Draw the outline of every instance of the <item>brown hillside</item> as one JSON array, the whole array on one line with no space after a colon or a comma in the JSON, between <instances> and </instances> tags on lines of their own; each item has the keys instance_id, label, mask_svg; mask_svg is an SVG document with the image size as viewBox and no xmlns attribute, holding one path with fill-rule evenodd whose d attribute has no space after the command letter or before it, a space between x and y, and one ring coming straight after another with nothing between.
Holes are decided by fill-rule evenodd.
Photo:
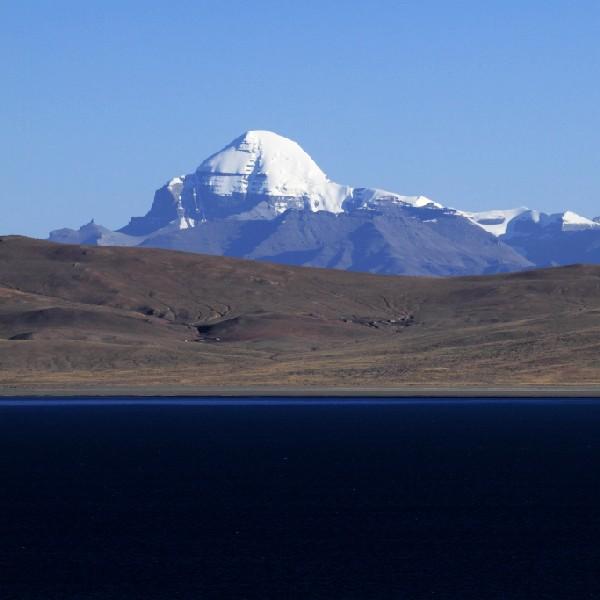
<instances>
[{"instance_id":1,"label":"brown hillside","mask_svg":"<svg viewBox=\"0 0 600 600\"><path fill-rule=\"evenodd\" d=\"M129 386L168 391L169 386L302 386L388 387L420 384L446 386L473 385L559 384L600 385L600 267L578 266L493 276L446 279L380 276L331 270L311 269L151 249L66 246L18 237L0 238L0 384L5 393L11 390L98 386Z\"/></svg>"}]
</instances>

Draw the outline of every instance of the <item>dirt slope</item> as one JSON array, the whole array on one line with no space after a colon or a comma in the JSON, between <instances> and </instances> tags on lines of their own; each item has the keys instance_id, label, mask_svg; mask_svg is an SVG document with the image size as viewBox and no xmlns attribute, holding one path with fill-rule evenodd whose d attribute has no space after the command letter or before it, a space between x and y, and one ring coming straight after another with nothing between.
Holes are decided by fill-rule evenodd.
<instances>
[{"instance_id":1,"label":"dirt slope","mask_svg":"<svg viewBox=\"0 0 600 600\"><path fill-rule=\"evenodd\" d=\"M600 266L575 266L502 275L448 279L380 276L340 271L302 268L150 249L65 246L19 237L2 237L0 243L0 385L5 390L97 385L161 387L176 386L378 386L431 385L600 384Z\"/></svg>"}]
</instances>

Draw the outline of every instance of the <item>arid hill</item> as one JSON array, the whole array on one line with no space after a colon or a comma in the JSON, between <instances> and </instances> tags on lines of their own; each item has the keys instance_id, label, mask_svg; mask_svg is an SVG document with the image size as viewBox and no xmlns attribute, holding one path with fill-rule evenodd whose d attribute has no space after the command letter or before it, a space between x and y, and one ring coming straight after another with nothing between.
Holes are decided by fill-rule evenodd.
<instances>
[{"instance_id":1,"label":"arid hill","mask_svg":"<svg viewBox=\"0 0 600 600\"><path fill-rule=\"evenodd\" d=\"M0 237L0 385L3 392L101 389L164 392L212 387L385 387L424 386L600 385L600 266L574 266L501 275L457 278L396 277L297 267L151 249L70 246L18 237Z\"/></svg>"}]
</instances>

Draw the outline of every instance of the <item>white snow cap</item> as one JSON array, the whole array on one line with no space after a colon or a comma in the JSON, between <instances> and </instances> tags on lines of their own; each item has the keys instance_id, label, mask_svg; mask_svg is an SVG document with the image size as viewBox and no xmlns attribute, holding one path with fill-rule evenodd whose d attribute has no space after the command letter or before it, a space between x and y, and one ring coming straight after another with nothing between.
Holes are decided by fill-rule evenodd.
<instances>
[{"instance_id":1,"label":"white snow cap","mask_svg":"<svg viewBox=\"0 0 600 600\"><path fill-rule=\"evenodd\" d=\"M269 131L248 131L221 150L204 161L196 171L197 177L217 194L224 195L254 193L277 197L300 198L307 200L312 210L325 210L338 213L342 211L342 204L346 197L351 194L352 188L331 182L309 155L294 141Z\"/></svg>"},{"instance_id":2,"label":"white snow cap","mask_svg":"<svg viewBox=\"0 0 600 600\"><path fill-rule=\"evenodd\" d=\"M574 231L600 227L599 223L570 211L562 213L547 214L536 210L530 210L524 207L505 210L494 210L478 212L455 211L459 214L466 217L479 226L496 236L506 235L508 225L512 220L529 221L545 227L555 224L560 224L562 231Z\"/></svg>"},{"instance_id":3,"label":"white snow cap","mask_svg":"<svg viewBox=\"0 0 600 600\"><path fill-rule=\"evenodd\" d=\"M248 131L221 150L204 161L196 171L196 176L202 184L221 196L252 193L280 198L272 204L276 212L281 213L290 208L301 208L305 203L313 211L323 210L335 213L343 212L343 203L356 192L360 205L365 208L388 202L411 205L417 207L443 207L424 196L405 196L379 189L350 187L332 182L307 153L294 141L269 131Z\"/></svg>"},{"instance_id":4,"label":"white snow cap","mask_svg":"<svg viewBox=\"0 0 600 600\"><path fill-rule=\"evenodd\" d=\"M600 227L600 224L594 221L571 211L565 211L562 215L562 223L563 221L562 229L566 231L596 228Z\"/></svg>"},{"instance_id":5,"label":"white snow cap","mask_svg":"<svg viewBox=\"0 0 600 600\"><path fill-rule=\"evenodd\" d=\"M423 207L436 208L444 208L442 204L437 203L425 196L407 196L384 190L377 188L361 188L356 190L359 199L363 207L375 206L387 203L408 205L419 208Z\"/></svg>"},{"instance_id":6,"label":"white snow cap","mask_svg":"<svg viewBox=\"0 0 600 600\"><path fill-rule=\"evenodd\" d=\"M502 209L477 212L472 212L456 210L457 213L469 219L477 225L496 236L502 235L506 233L507 227L510 221L529 210L525 207L503 210Z\"/></svg>"},{"instance_id":7,"label":"white snow cap","mask_svg":"<svg viewBox=\"0 0 600 600\"><path fill-rule=\"evenodd\" d=\"M555 213L549 214L536 210L525 210L511 219L515 223L526 222L535 223L537 227L544 229L550 227L555 228L559 228L563 231L578 231L599 228L600 224L571 211L567 211L560 213ZM519 234L509 229L506 234L512 236Z\"/></svg>"}]
</instances>

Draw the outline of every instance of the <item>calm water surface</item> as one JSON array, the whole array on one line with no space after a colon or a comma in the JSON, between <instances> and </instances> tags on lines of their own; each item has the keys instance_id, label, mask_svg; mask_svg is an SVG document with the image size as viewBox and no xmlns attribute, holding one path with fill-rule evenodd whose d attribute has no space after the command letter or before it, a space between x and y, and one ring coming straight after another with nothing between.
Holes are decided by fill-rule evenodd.
<instances>
[{"instance_id":1,"label":"calm water surface","mask_svg":"<svg viewBox=\"0 0 600 600\"><path fill-rule=\"evenodd\" d=\"M100 599L353 599L563 599L600 598L600 402L573 399L540 401L372 400L151 400L140 403L125 399L114 401L57 402L20 400L0 401L0 599L73 600Z\"/></svg>"}]
</instances>

